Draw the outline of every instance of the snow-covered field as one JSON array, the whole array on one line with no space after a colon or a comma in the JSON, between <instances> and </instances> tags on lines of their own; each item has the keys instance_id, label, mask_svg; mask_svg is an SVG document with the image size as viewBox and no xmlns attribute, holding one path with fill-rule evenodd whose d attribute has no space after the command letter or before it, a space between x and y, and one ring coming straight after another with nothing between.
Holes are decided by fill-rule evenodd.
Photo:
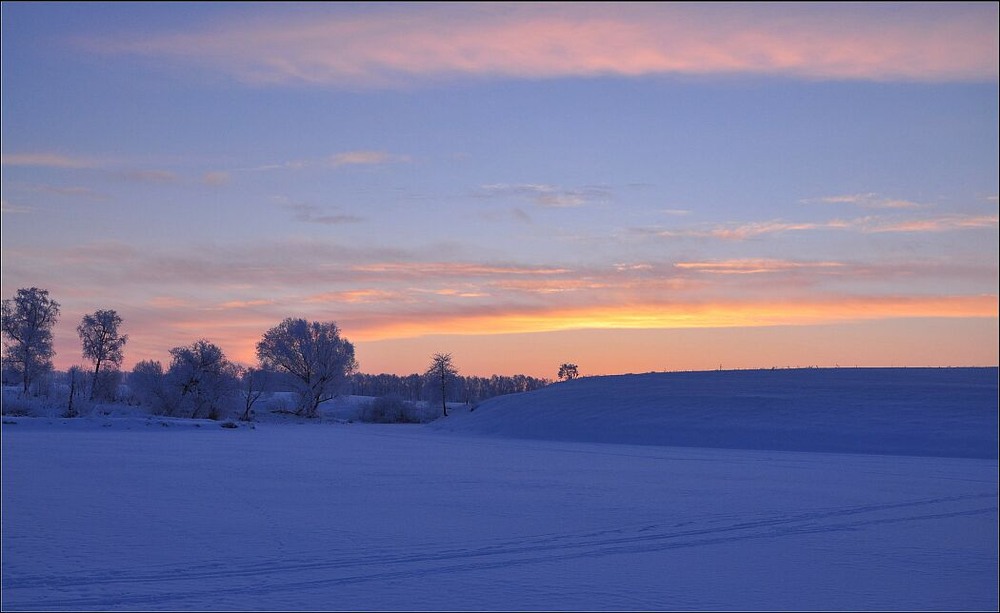
<instances>
[{"instance_id":1,"label":"snow-covered field","mask_svg":"<svg viewBox=\"0 0 1000 613\"><path fill-rule=\"evenodd\" d=\"M2 430L2 610L207 610L538 609L997 610L998 602L997 368L693 373L583 379L516 396L497 398L428 425L368 425L337 420L303 423L284 419L229 430L214 422L139 417L5 418Z\"/></svg>"}]
</instances>

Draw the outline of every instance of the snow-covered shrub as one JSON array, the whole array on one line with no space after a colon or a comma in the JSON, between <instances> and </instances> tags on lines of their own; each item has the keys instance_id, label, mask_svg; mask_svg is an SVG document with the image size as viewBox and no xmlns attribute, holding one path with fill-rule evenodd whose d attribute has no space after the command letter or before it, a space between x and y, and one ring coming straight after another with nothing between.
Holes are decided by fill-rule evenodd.
<instances>
[{"instance_id":1,"label":"snow-covered shrub","mask_svg":"<svg viewBox=\"0 0 1000 613\"><path fill-rule=\"evenodd\" d=\"M21 417L22 416L30 416L34 414L33 410L38 403L24 393L18 388L4 386L2 397L2 403L0 403L0 413L5 416Z\"/></svg>"},{"instance_id":2,"label":"snow-covered shrub","mask_svg":"<svg viewBox=\"0 0 1000 613\"><path fill-rule=\"evenodd\" d=\"M426 414L415 403L403 400L400 396L390 395L376 398L361 407L358 415L359 421L370 423L422 423L428 420Z\"/></svg>"},{"instance_id":3,"label":"snow-covered shrub","mask_svg":"<svg viewBox=\"0 0 1000 613\"><path fill-rule=\"evenodd\" d=\"M106 368L94 373L88 373L91 388L90 399L95 400L113 402L119 400L118 393L123 379L123 375L121 371L115 368Z\"/></svg>"},{"instance_id":4,"label":"snow-covered shrub","mask_svg":"<svg viewBox=\"0 0 1000 613\"><path fill-rule=\"evenodd\" d=\"M26 394L19 388L4 388L2 403L2 414L6 416L22 416L56 418L65 417L71 417L89 413L93 408L91 404L86 402L81 391L78 389L71 404L70 389L67 385L60 383L50 383L46 395L34 395L30 392Z\"/></svg>"},{"instance_id":5,"label":"snow-covered shrub","mask_svg":"<svg viewBox=\"0 0 1000 613\"><path fill-rule=\"evenodd\" d=\"M172 415L172 407L169 401L165 386L165 377L162 366L159 361L145 360L137 363L129 375L127 384L134 399L154 414L163 415Z\"/></svg>"}]
</instances>

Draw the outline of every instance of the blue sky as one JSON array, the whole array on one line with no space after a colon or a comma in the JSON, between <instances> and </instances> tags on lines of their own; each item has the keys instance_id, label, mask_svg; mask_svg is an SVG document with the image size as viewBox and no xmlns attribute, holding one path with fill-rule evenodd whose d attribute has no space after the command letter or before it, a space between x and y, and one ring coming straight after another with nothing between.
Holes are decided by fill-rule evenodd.
<instances>
[{"instance_id":1,"label":"blue sky","mask_svg":"<svg viewBox=\"0 0 1000 613\"><path fill-rule=\"evenodd\" d=\"M552 377L562 361L577 362L583 373L800 365L965 365L997 363L998 245L997 4L841 4L3 3L2 189L3 297L30 285L48 289L64 310L56 332L57 366L81 362L75 328L83 314L103 307L119 310L130 338L125 360L166 359L168 349L206 337L245 363L265 330L288 316L337 321L367 373L422 371L433 352L450 351L467 374L524 373Z\"/></svg>"}]
</instances>

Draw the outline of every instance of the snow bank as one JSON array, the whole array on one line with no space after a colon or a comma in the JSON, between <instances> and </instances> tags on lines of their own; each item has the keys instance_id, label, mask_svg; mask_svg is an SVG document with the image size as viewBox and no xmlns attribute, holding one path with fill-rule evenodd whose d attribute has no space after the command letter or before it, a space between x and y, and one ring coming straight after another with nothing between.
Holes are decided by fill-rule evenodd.
<instances>
[{"instance_id":1,"label":"snow bank","mask_svg":"<svg viewBox=\"0 0 1000 613\"><path fill-rule=\"evenodd\" d=\"M979 458L998 458L998 368L872 368L868 369L811 369L661 373L581 378L530 392L489 399L472 412L462 411L427 426L442 431L532 439L670 446Z\"/></svg>"}]
</instances>

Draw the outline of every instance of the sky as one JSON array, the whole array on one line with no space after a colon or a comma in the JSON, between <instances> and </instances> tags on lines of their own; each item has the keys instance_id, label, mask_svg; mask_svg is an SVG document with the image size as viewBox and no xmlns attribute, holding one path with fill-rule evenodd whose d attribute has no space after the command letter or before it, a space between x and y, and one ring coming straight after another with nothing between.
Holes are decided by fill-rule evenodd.
<instances>
[{"instance_id":1,"label":"sky","mask_svg":"<svg viewBox=\"0 0 1000 613\"><path fill-rule=\"evenodd\" d=\"M337 323L366 373L425 371L434 353L448 352L462 375L524 374L555 379L560 363L576 363L582 375L673 370L823 366L971 366L998 362L998 3L84 3L2 2L2 297L28 287L46 288L62 308L54 333L57 369L83 363L76 327L84 313L114 308L124 320L126 369L143 359L169 362L169 349L208 338L234 360L251 365L260 336L288 316Z\"/></svg>"}]
</instances>

